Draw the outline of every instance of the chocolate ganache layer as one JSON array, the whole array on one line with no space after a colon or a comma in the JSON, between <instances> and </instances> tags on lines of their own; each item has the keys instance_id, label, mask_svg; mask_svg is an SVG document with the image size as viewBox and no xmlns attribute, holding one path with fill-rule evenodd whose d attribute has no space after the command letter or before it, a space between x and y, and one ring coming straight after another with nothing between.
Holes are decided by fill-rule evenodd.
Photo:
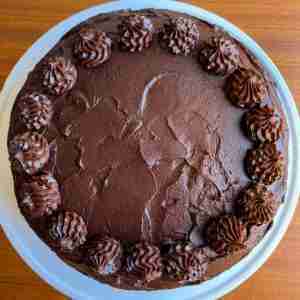
<instances>
[{"instance_id":1,"label":"chocolate ganache layer","mask_svg":"<svg viewBox=\"0 0 300 300\"><path fill-rule=\"evenodd\" d=\"M17 97L11 116L8 145L18 203L22 213L32 228L64 261L80 271L100 281L122 289L164 289L202 282L228 269L248 253L262 238L272 223L277 210L285 195L287 174L287 152L288 138L286 121L280 105L275 86L262 66L246 48L220 28L184 14L160 10L122 11L96 16L77 26L67 33L32 70Z\"/></svg>"}]
</instances>

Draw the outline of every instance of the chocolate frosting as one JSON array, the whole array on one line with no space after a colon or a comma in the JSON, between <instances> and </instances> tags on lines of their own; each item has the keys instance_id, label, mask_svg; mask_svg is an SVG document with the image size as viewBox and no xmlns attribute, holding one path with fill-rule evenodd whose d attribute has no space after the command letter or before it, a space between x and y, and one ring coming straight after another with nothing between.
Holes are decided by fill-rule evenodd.
<instances>
[{"instance_id":1,"label":"chocolate frosting","mask_svg":"<svg viewBox=\"0 0 300 300\"><path fill-rule=\"evenodd\" d=\"M196 282L202 279L206 273L208 265L208 259L203 250L195 248L190 244L186 245L181 245L179 244L173 247L176 248L170 252L166 259L166 269L170 276L183 283L192 282Z\"/></svg>"},{"instance_id":2,"label":"chocolate frosting","mask_svg":"<svg viewBox=\"0 0 300 300\"><path fill-rule=\"evenodd\" d=\"M259 147L249 150L248 150L246 158L246 166L248 174L254 181L259 181L267 185L269 185L280 179L283 175L284 169L284 159L282 153L276 149L276 145L271 143L267 143L259 146Z\"/></svg>"},{"instance_id":3,"label":"chocolate frosting","mask_svg":"<svg viewBox=\"0 0 300 300\"><path fill-rule=\"evenodd\" d=\"M116 273L121 268L122 260L121 262L122 256L123 251L120 242L114 239L109 237L105 237L97 240L93 240L87 247L86 254L86 258L88 266L94 271L101 275L105 276L106 275L110 275Z\"/></svg>"},{"instance_id":4,"label":"chocolate frosting","mask_svg":"<svg viewBox=\"0 0 300 300\"><path fill-rule=\"evenodd\" d=\"M74 46L74 55L78 58L82 65L88 68L96 67L101 64L102 64L110 58L111 52L112 40L107 36L105 32L99 31L93 28L86 27L82 29L79 33L79 37L77 41Z\"/></svg>"},{"instance_id":5,"label":"chocolate frosting","mask_svg":"<svg viewBox=\"0 0 300 300\"><path fill-rule=\"evenodd\" d=\"M85 223L81 216L74 212L65 211L67 212L61 212L54 216L52 218L49 225L49 229L48 233L50 238L53 243L53 246L58 248L60 252L61 251L68 252L72 251L76 248L83 244L86 240L87 232L87 228Z\"/></svg>"},{"instance_id":6,"label":"chocolate frosting","mask_svg":"<svg viewBox=\"0 0 300 300\"><path fill-rule=\"evenodd\" d=\"M250 108L255 106L263 101L266 96L267 91L263 77L255 71L251 69L247 69L240 67L229 77L226 88L228 97L232 102L234 104L239 107L244 108Z\"/></svg>"},{"instance_id":7,"label":"chocolate frosting","mask_svg":"<svg viewBox=\"0 0 300 300\"><path fill-rule=\"evenodd\" d=\"M127 269L129 273L133 274L142 280L147 282L152 281L158 278L162 275L162 261L160 251L158 247L150 245L146 243L140 243L135 246L132 252L127 259Z\"/></svg>"},{"instance_id":8,"label":"chocolate frosting","mask_svg":"<svg viewBox=\"0 0 300 300\"><path fill-rule=\"evenodd\" d=\"M277 210L279 204L276 200L272 192L268 191L266 186L259 184L254 184L247 188L238 199L237 206L238 212L240 216L246 223L254 225L260 225L268 223L272 220Z\"/></svg>"},{"instance_id":9,"label":"chocolate frosting","mask_svg":"<svg viewBox=\"0 0 300 300\"><path fill-rule=\"evenodd\" d=\"M23 170L27 173L31 175L35 174L43 168L48 161L50 153L48 143L46 138L40 134L35 132L24 132L26 133L15 136L13 140L10 141L9 147L10 159L17 162L21 165Z\"/></svg>"},{"instance_id":10,"label":"chocolate frosting","mask_svg":"<svg viewBox=\"0 0 300 300\"><path fill-rule=\"evenodd\" d=\"M30 130L39 130L46 127L50 123L53 113L52 103L49 98L45 95L36 92L32 92L34 93L27 94L22 97L19 102L20 115L26 127Z\"/></svg>"},{"instance_id":11,"label":"chocolate frosting","mask_svg":"<svg viewBox=\"0 0 300 300\"><path fill-rule=\"evenodd\" d=\"M172 18L168 23L164 25L164 29L161 33L161 40L162 44L168 48L172 54L182 54L186 56L192 52L195 48L199 42L199 36L200 36L198 28L195 22L189 18L179 17L177 18Z\"/></svg>"},{"instance_id":12,"label":"chocolate frosting","mask_svg":"<svg viewBox=\"0 0 300 300\"><path fill-rule=\"evenodd\" d=\"M52 214L58 207L61 203L61 198L57 181L49 174L41 174L43 175L33 177L30 181L23 184L22 189L23 196L20 202L20 205L27 214L34 218Z\"/></svg>"},{"instance_id":13,"label":"chocolate frosting","mask_svg":"<svg viewBox=\"0 0 300 300\"><path fill-rule=\"evenodd\" d=\"M266 106L255 108L251 110L245 114L245 128L248 135L253 141L262 143L267 142L274 142L279 139L283 132L282 122L280 114L276 113L272 107Z\"/></svg>"},{"instance_id":14,"label":"chocolate frosting","mask_svg":"<svg viewBox=\"0 0 300 300\"><path fill-rule=\"evenodd\" d=\"M20 206L22 202L21 186L31 181L31 173L38 175L47 174L53 176L59 185L61 203L51 217L34 218L29 214L23 214L34 230L64 260L79 270L100 281L123 289L153 289L172 288L191 283L197 283L226 270L248 253L264 235L269 223L259 226L249 225L246 242L243 222L236 216L232 217L224 230L218 231L218 242L222 243L221 252L231 253L232 241L246 246L239 252L222 258L213 250L220 249L206 239L207 226L213 218L219 225L223 215L235 215L237 198L254 177L249 177L244 167L248 149L257 148L244 133L241 123L245 111L230 104L224 90L228 77L216 76L199 67L198 48L220 35L220 29L190 16L166 11L147 10L139 12L118 12L97 16L72 29L58 43L34 68L17 98L12 114L8 141L12 162L18 157L22 170L12 163L17 198ZM224 39L231 41L229 47L234 53L234 60L224 61L221 69L231 73L237 62L247 69L254 69L263 79L268 90L263 103L275 109L281 117L283 131L276 143L276 149L281 152L286 164L288 140L286 122L278 101L276 90L261 66L245 48L224 32ZM26 142L33 133L26 133L28 129L21 118L18 104L22 97L32 92L47 95L52 104L53 114L50 121L36 133L36 143L27 148L16 142L20 138ZM90 27L99 32L105 32L113 45L110 58L96 67L88 68L74 52L82 31ZM160 33L168 22L179 18L192 20L192 32L198 31L197 42L180 35L184 42L184 49L190 49L189 55L173 55L162 46ZM172 253L174 264L172 270L179 269L181 276L166 271L166 257L170 256L169 245L192 243L191 252L183 248ZM270 189L276 199L281 199L285 192L287 171L285 167ZM98 52L93 35L93 43L86 62ZM33 157L38 163L38 168L27 168ZM119 244L122 249L122 257L118 255ZM33 171L24 175L24 169ZM182 40L177 39L178 46Z\"/></svg>"},{"instance_id":15,"label":"chocolate frosting","mask_svg":"<svg viewBox=\"0 0 300 300\"><path fill-rule=\"evenodd\" d=\"M236 251L239 251L246 247L247 232L246 228L242 223L236 216L232 215L225 215L220 217L212 219L209 223L206 230L206 238L210 246L214 251L220 255L227 255L232 253Z\"/></svg>"},{"instance_id":16,"label":"chocolate frosting","mask_svg":"<svg viewBox=\"0 0 300 300\"><path fill-rule=\"evenodd\" d=\"M141 52L145 48L149 48L151 44L153 36L154 28L151 20L145 16L137 15L130 15L125 17L124 18L119 26L120 42L121 48L130 52L137 52L135 51Z\"/></svg>"},{"instance_id":17,"label":"chocolate frosting","mask_svg":"<svg viewBox=\"0 0 300 300\"><path fill-rule=\"evenodd\" d=\"M210 42L205 44L205 46L201 49L200 54L200 62L205 70L211 73L218 75L227 75L233 72L238 66L240 62L240 54L237 46L235 42L230 38L223 36L215 36L211 38Z\"/></svg>"},{"instance_id":18,"label":"chocolate frosting","mask_svg":"<svg viewBox=\"0 0 300 300\"><path fill-rule=\"evenodd\" d=\"M47 89L49 93L59 96L72 89L77 79L77 71L74 65L68 60L63 57L51 57L45 65L44 70L43 84Z\"/></svg>"}]
</instances>

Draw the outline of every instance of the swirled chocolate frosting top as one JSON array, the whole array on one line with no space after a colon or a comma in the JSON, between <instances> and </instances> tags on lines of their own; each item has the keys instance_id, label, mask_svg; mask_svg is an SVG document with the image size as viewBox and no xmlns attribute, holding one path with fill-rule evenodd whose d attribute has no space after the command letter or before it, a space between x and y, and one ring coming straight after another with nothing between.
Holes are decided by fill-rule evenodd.
<instances>
[{"instance_id":1,"label":"swirled chocolate frosting top","mask_svg":"<svg viewBox=\"0 0 300 300\"><path fill-rule=\"evenodd\" d=\"M246 255L263 236L270 225L285 193L287 172L287 127L274 84L263 67L245 47L219 27L180 13L156 10L122 11L96 16L75 27L65 35L32 70L17 97L11 116L8 145L18 203L22 213L35 231L61 258L88 275L117 287L128 289L160 289L201 282L227 269Z\"/></svg>"}]
</instances>

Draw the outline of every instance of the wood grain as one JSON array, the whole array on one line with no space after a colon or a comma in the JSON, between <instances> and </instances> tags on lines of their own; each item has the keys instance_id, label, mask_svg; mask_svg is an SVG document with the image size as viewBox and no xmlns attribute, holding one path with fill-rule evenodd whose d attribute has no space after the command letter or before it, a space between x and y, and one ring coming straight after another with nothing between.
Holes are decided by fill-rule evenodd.
<instances>
[{"instance_id":1,"label":"wood grain","mask_svg":"<svg viewBox=\"0 0 300 300\"><path fill-rule=\"evenodd\" d=\"M300 61L299 57L300 43L300 0L247 1L233 0L210 1L195 0L193 1L185 1L212 11L228 19L252 36L266 51L279 68L286 79L293 93L299 108L300 106ZM55 24L74 13L88 7L106 1L92 0L45 0L35 1L13 0L0 0L0 88L10 71L19 58L34 41ZM292 223L282 242L268 261L258 272L239 288L223 298L227 300L246 299L262 299L266 300L287 299L300 299L300 235L300 208L298 208ZM45 283L25 265L12 248L0 229L0 291L2 300L22 299L27 300L44 299L58 300L66 298L55 291Z\"/></svg>"}]
</instances>

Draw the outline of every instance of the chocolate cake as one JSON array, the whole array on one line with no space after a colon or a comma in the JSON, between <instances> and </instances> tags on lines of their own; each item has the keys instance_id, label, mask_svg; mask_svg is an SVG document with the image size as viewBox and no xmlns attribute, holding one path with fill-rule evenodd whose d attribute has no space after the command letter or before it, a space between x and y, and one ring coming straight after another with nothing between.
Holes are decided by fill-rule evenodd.
<instances>
[{"instance_id":1,"label":"chocolate cake","mask_svg":"<svg viewBox=\"0 0 300 300\"><path fill-rule=\"evenodd\" d=\"M33 69L16 99L11 116L8 145L17 201L22 213L33 230L64 261L89 276L118 288L142 290L173 288L189 284L198 284L230 268L253 249L269 228L286 191L288 134L286 122L274 83L260 63L246 48L221 28L184 14L160 10L122 11L96 16L75 27L64 36Z\"/></svg>"}]
</instances>

